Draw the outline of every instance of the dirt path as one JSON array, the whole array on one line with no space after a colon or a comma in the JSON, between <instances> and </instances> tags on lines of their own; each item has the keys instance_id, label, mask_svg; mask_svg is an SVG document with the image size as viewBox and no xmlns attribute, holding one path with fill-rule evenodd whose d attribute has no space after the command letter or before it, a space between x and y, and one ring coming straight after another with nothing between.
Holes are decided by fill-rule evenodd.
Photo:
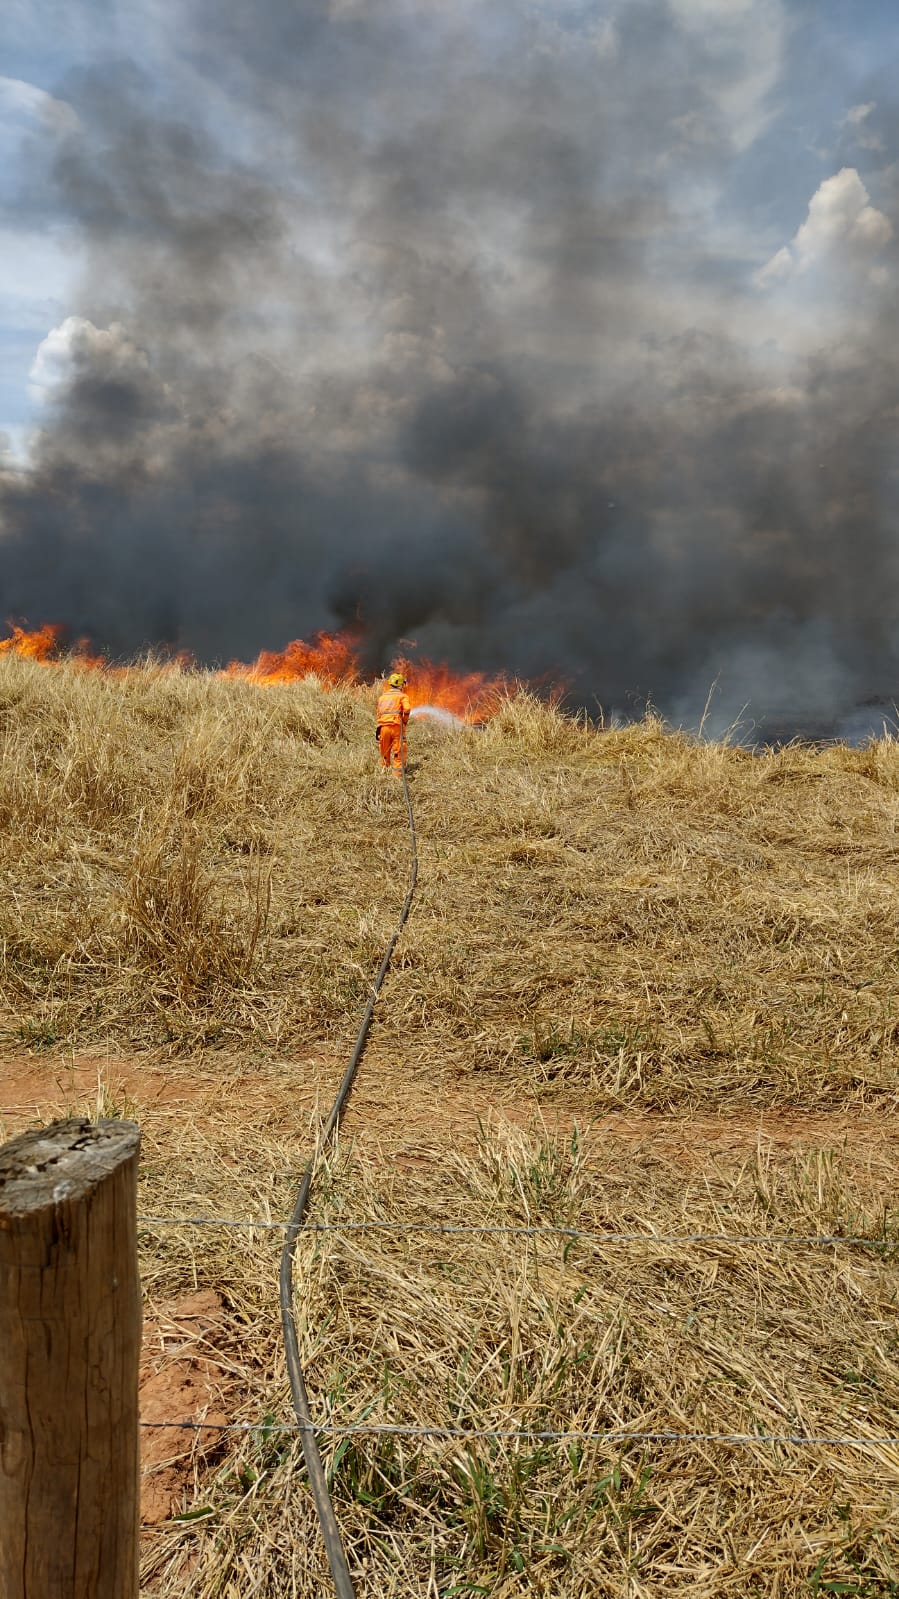
<instances>
[{"instance_id":1,"label":"dirt path","mask_svg":"<svg viewBox=\"0 0 899 1599\"><path fill-rule=\"evenodd\" d=\"M344 1135L393 1159L429 1162L440 1158L447 1147L472 1147L484 1122L506 1121L523 1128L545 1125L547 1131L569 1136L576 1122L593 1136L696 1166L714 1157L746 1155L762 1144L776 1150L843 1148L850 1154L893 1164L899 1159L899 1114L859 1109L806 1112L797 1107L677 1115L627 1110L605 1113L588 1123L574 1109L546 1105L511 1088L460 1085L459 1080L386 1083L367 1071L356 1086L344 1122ZM6 1138L34 1123L84 1111L135 1115L144 1122L163 1122L187 1114L211 1131L226 1125L234 1113L296 1128L299 1137L331 1099L343 1061L321 1053L304 1060L263 1068L214 1056L215 1068L180 1062L163 1064L103 1057L79 1057L65 1062L53 1057L21 1055L0 1066L0 1134Z\"/></svg>"},{"instance_id":2,"label":"dirt path","mask_svg":"<svg viewBox=\"0 0 899 1599\"><path fill-rule=\"evenodd\" d=\"M71 1059L23 1053L0 1066L0 1141L33 1124L69 1114L131 1114L162 1140L187 1117L223 1145L243 1120L287 1130L307 1149L317 1114L328 1107L344 1064L337 1056L320 1053L305 1060L265 1068L215 1055L208 1065L88 1056ZM682 1116L616 1110L581 1128L644 1162L658 1160L696 1173L714 1161L735 1162L752 1156L760 1146L777 1156L822 1148L842 1150L844 1160L878 1190L891 1192L899 1163L899 1115L846 1110L810 1113L789 1109ZM525 1130L542 1124L550 1135L570 1136L576 1120L574 1109L547 1108L508 1085L471 1087L450 1076L391 1082L374 1066L362 1074L345 1117L344 1134L377 1159L424 1171L439 1164L449 1148L472 1148L484 1123L510 1123ZM146 1307L140 1405L145 1421L220 1420L233 1408L228 1363L220 1354L227 1335L221 1300L207 1290L167 1304ZM147 1428L143 1433L142 1520L151 1527L174 1515L222 1448L218 1435Z\"/></svg>"}]
</instances>

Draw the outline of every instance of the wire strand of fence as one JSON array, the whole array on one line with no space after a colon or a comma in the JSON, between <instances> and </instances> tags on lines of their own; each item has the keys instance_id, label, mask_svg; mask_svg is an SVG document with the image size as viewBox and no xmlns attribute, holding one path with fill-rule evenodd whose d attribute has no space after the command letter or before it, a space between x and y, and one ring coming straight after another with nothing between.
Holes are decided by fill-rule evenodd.
<instances>
[{"instance_id":1,"label":"wire strand of fence","mask_svg":"<svg viewBox=\"0 0 899 1599\"><path fill-rule=\"evenodd\" d=\"M484 1236L501 1235L534 1237L553 1236L602 1244L635 1243L673 1245L717 1243L744 1246L836 1246L899 1249L899 1239L827 1234L822 1235L698 1233L689 1234L617 1233L598 1232L555 1225L460 1225L417 1222L353 1221L328 1223L316 1222L304 1223L297 1234L383 1232L397 1234L417 1233L444 1236ZM202 1216L192 1217L139 1216L138 1226L189 1226L284 1232L288 1226L287 1222Z\"/></svg>"},{"instance_id":2,"label":"wire strand of fence","mask_svg":"<svg viewBox=\"0 0 899 1599\"><path fill-rule=\"evenodd\" d=\"M738 1446L768 1444L865 1448L899 1446L899 1436L821 1435L799 1434L683 1432L663 1429L647 1431L629 1430L458 1428L383 1423L336 1424L320 1423L219 1423L186 1420L182 1421L141 1421L142 1428L233 1433L260 1433L266 1436L301 1433L340 1438L359 1436L377 1437L382 1436L452 1441L491 1440L518 1442L558 1441L708 1443Z\"/></svg>"}]
</instances>

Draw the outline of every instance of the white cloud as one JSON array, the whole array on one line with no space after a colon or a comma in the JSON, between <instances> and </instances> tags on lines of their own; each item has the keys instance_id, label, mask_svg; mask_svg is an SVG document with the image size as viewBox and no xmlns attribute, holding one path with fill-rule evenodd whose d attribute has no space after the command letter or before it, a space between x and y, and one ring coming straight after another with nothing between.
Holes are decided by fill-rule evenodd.
<instances>
[{"instance_id":1,"label":"white cloud","mask_svg":"<svg viewBox=\"0 0 899 1599\"><path fill-rule=\"evenodd\" d=\"M795 235L794 245L801 267L810 264L838 244L844 243L874 252L886 245L892 236L892 227L888 217L871 205L867 189L854 168L843 168L839 173L823 182L810 202L808 218Z\"/></svg>"},{"instance_id":2,"label":"white cloud","mask_svg":"<svg viewBox=\"0 0 899 1599\"><path fill-rule=\"evenodd\" d=\"M73 109L67 102L57 99L37 86L27 81L0 76L0 116L4 121L21 122L39 120L62 132L68 131L78 125L78 119Z\"/></svg>"},{"instance_id":3,"label":"white cloud","mask_svg":"<svg viewBox=\"0 0 899 1599\"><path fill-rule=\"evenodd\" d=\"M87 319L79 316L69 316L46 336L38 347L29 375L29 385L33 398L43 401L50 400L71 381L79 367L88 366L108 373L134 370L135 366L146 369L147 358L119 323L111 323L108 329L100 329Z\"/></svg>"},{"instance_id":4,"label":"white cloud","mask_svg":"<svg viewBox=\"0 0 899 1599\"><path fill-rule=\"evenodd\" d=\"M884 248L894 235L890 219L870 203L870 196L856 169L844 167L840 172L823 181L810 201L807 219L799 228L790 244L779 249L756 275L757 286L766 288L803 273L816 266L829 262L861 264Z\"/></svg>"},{"instance_id":5,"label":"white cloud","mask_svg":"<svg viewBox=\"0 0 899 1599\"><path fill-rule=\"evenodd\" d=\"M795 267L795 262L792 250L787 245L779 249L756 275L756 281L759 287L766 288L776 283L785 281L793 274Z\"/></svg>"}]
</instances>

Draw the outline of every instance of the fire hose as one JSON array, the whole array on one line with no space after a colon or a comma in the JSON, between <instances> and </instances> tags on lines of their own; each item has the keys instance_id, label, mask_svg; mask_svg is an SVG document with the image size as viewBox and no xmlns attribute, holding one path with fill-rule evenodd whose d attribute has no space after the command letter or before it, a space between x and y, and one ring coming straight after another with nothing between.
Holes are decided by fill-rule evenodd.
<instances>
[{"instance_id":1,"label":"fire hose","mask_svg":"<svg viewBox=\"0 0 899 1599\"><path fill-rule=\"evenodd\" d=\"M406 775L404 740L401 774L411 841L411 863L408 889L399 919L383 955L348 1064L314 1150L306 1166L289 1221L280 1263L279 1292L285 1353L293 1404L300 1430L304 1458L331 1573L338 1599L354 1599L354 1590L326 1476L318 1447L299 1351L293 1300L293 1262L296 1244L301 1233L317 1160L335 1133L365 1050L375 1006L397 943L410 911L417 881L418 861L414 816Z\"/></svg>"}]
</instances>

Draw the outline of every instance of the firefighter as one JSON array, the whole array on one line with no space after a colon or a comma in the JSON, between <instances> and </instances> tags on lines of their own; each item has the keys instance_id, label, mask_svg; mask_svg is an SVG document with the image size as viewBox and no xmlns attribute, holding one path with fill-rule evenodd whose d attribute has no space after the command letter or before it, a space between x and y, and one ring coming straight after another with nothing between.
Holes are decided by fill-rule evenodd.
<instances>
[{"instance_id":1,"label":"firefighter","mask_svg":"<svg viewBox=\"0 0 899 1599\"><path fill-rule=\"evenodd\" d=\"M406 761L406 729L411 709L411 703L405 691L407 679L399 672L394 672L389 678L387 686L378 698L376 738L380 749L382 769L391 771L396 775L401 775Z\"/></svg>"}]
</instances>

